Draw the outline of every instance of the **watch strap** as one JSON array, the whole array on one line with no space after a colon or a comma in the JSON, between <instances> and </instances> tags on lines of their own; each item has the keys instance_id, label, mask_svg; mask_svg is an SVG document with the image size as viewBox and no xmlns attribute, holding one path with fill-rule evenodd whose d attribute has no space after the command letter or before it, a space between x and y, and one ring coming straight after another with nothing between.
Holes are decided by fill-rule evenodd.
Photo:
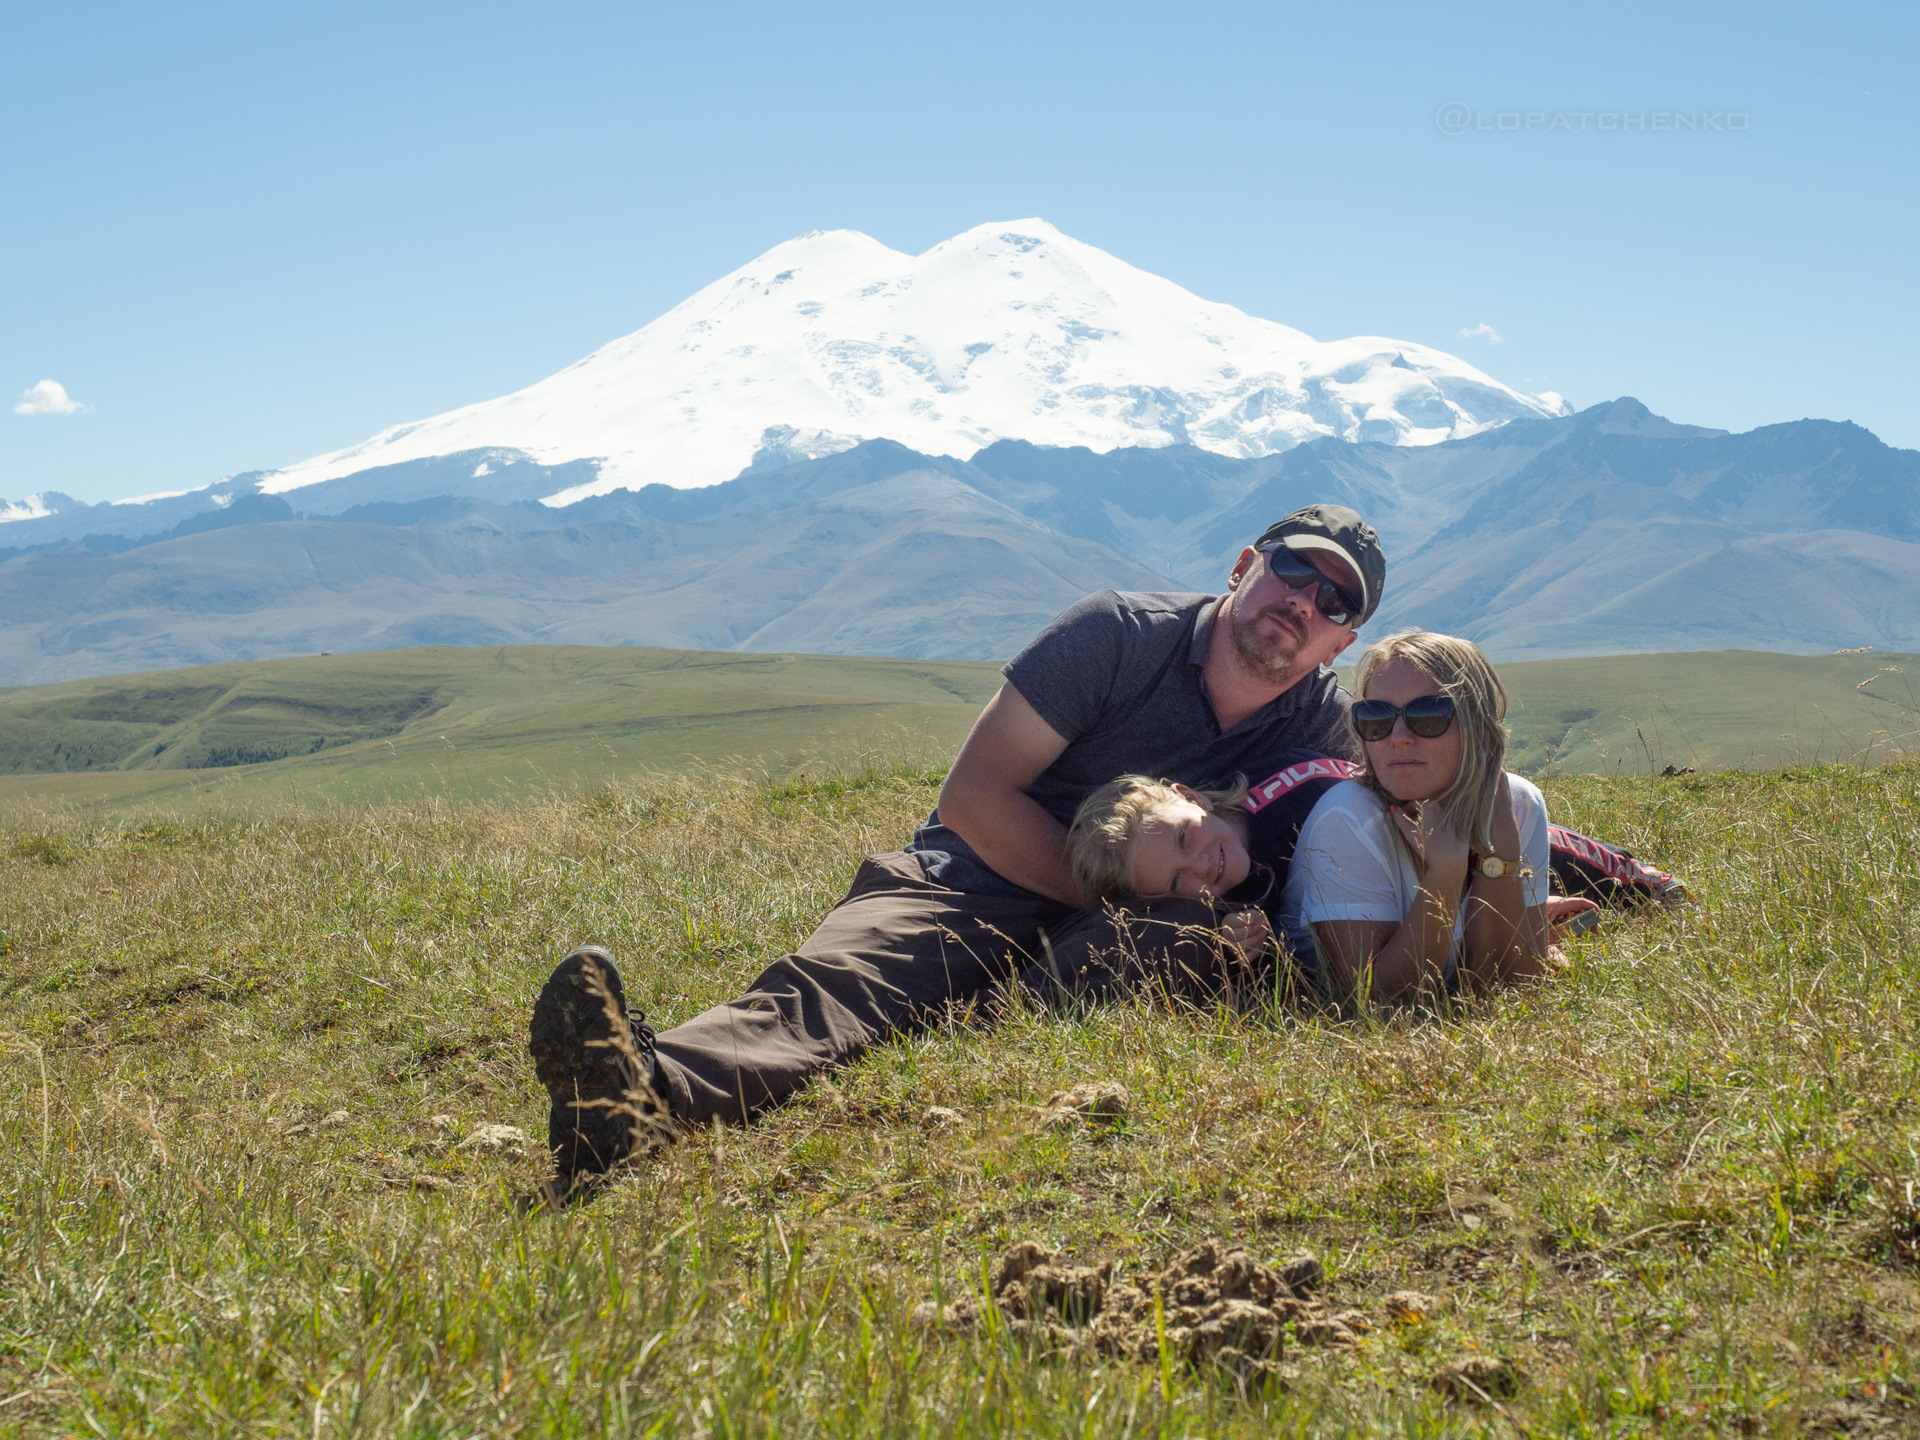
<instances>
[{"instance_id":1,"label":"watch strap","mask_svg":"<svg viewBox=\"0 0 1920 1440\"><path fill-rule=\"evenodd\" d=\"M1474 874L1490 878L1505 878L1509 876L1527 878L1533 871L1520 859L1508 860L1498 856L1480 856L1475 859L1472 868Z\"/></svg>"}]
</instances>

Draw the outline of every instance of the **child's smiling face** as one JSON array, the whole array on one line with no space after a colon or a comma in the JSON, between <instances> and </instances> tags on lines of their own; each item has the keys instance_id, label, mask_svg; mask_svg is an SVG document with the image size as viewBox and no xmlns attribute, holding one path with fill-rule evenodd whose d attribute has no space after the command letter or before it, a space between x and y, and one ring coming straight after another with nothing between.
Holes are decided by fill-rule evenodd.
<instances>
[{"instance_id":1,"label":"child's smiling face","mask_svg":"<svg viewBox=\"0 0 1920 1440\"><path fill-rule=\"evenodd\" d=\"M1245 844L1234 827L1214 811L1198 793L1184 786L1175 786L1181 798L1157 805L1136 835L1130 853L1133 882L1140 895L1165 894L1220 897L1247 879L1251 861Z\"/></svg>"}]
</instances>

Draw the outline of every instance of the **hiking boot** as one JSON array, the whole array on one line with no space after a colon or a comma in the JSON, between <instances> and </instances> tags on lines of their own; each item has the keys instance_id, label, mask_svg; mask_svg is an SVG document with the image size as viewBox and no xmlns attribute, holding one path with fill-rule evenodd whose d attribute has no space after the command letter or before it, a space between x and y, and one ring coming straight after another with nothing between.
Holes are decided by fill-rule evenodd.
<instances>
[{"instance_id":1,"label":"hiking boot","mask_svg":"<svg viewBox=\"0 0 1920 1440\"><path fill-rule=\"evenodd\" d=\"M529 1046L537 1076L550 1095L549 1142L561 1178L604 1172L637 1154L671 1142L676 1133L661 1094L652 1033L643 1016L628 1012L621 976L608 950L585 946L566 955L546 982L533 1008Z\"/></svg>"}]
</instances>

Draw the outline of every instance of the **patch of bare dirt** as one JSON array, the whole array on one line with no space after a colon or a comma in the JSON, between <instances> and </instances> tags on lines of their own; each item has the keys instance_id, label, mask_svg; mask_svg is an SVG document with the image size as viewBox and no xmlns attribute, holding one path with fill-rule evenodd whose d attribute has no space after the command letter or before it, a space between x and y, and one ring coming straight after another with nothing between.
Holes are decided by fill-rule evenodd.
<instances>
[{"instance_id":1,"label":"patch of bare dirt","mask_svg":"<svg viewBox=\"0 0 1920 1440\"><path fill-rule=\"evenodd\" d=\"M1906 1440L1920 1433L1920 1397L1911 1383L1895 1382L1889 1385L1869 1384L1843 1399L1814 1406L1802 1417L1807 1435L1827 1437L1845 1437L1850 1440Z\"/></svg>"},{"instance_id":2,"label":"patch of bare dirt","mask_svg":"<svg viewBox=\"0 0 1920 1440\"><path fill-rule=\"evenodd\" d=\"M1521 1375L1513 1360L1494 1355L1476 1354L1463 1357L1440 1367L1431 1378L1433 1388L1453 1398L1482 1402L1513 1395L1519 1387Z\"/></svg>"},{"instance_id":3,"label":"patch of bare dirt","mask_svg":"<svg viewBox=\"0 0 1920 1440\"><path fill-rule=\"evenodd\" d=\"M324 1129L340 1128L350 1123L351 1118L350 1113L344 1110L336 1110L314 1120L297 1122L287 1126L278 1132L280 1138L289 1139Z\"/></svg>"},{"instance_id":4,"label":"patch of bare dirt","mask_svg":"<svg viewBox=\"0 0 1920 1440\"><path fill-rule=\"evenodd\" d=\"M1882 1188L1884 1193L1874 1198L1887 1212L1882 1243L1888 1259L1899 1265L1920 1268L1920 1180L1907 1180L1902 1186L1889 1181Z\"/></svg>"},{"instance_id":5,"label":"patch of bare dirt","mask_svg":"<svg viewBox=\"0 0 1920 1440\"><path fill-rule=\"evenodd\" d=\"M18 1422L30 1422L54 1416L71 1401L70 1386L56 1371L36 1369L14 1355L0 1355L0 1388L7 1392L5 1400L0 1402L0 1417Z\"/></svg>"},{"instance_id":6,"label":"patch of bare dirt","mask_svg":"<svg viewBox=\"0 0 1920 1440\"><path fill-rule=\"evenodd\" d=\"M1877 1350L1894 1342L1895 1337L1889 1328L1887 1318L1857 1300L1850 1310L1840 1315L1833 1316L1817 1327L1816 1334L1820 1350L1830 1359L1842 1359L1850 1355Z\"/></svg>"}]
</instances>

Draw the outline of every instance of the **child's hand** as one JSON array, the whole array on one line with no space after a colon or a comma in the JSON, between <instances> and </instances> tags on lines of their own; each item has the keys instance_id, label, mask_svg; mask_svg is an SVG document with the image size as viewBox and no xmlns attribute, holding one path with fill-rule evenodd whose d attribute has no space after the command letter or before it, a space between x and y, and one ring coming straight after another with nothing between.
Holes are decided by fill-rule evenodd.
<instances>
[{"instance_id":1,"label":"child's hand","mask_svg":"<svg viewBox=\"0 0 1920 1440\"><path fill-rule=\"evenodd\" d=\"M1594 922L1581 923L1580 916L1597 913L1601 907L1590 899L1572 897L1550 896L1545 906L1552 939L1556 941L1569 933L1577 933L1591 926Z\"/></svg>"},{"instance_id":2,"label":"child's hand","mask_svg":"<svg viewBox=\"0 0 1920 1440\"><path fill-rule=\"evenodd\" d=\"M1267 916L1257 909L1247 909L1232 913L1220 923L1219 932L1226 941L1238 950L1244 961L1250 963L1263 952L1271 936L1271 927Z\"/></svg>"}]
</instances>

